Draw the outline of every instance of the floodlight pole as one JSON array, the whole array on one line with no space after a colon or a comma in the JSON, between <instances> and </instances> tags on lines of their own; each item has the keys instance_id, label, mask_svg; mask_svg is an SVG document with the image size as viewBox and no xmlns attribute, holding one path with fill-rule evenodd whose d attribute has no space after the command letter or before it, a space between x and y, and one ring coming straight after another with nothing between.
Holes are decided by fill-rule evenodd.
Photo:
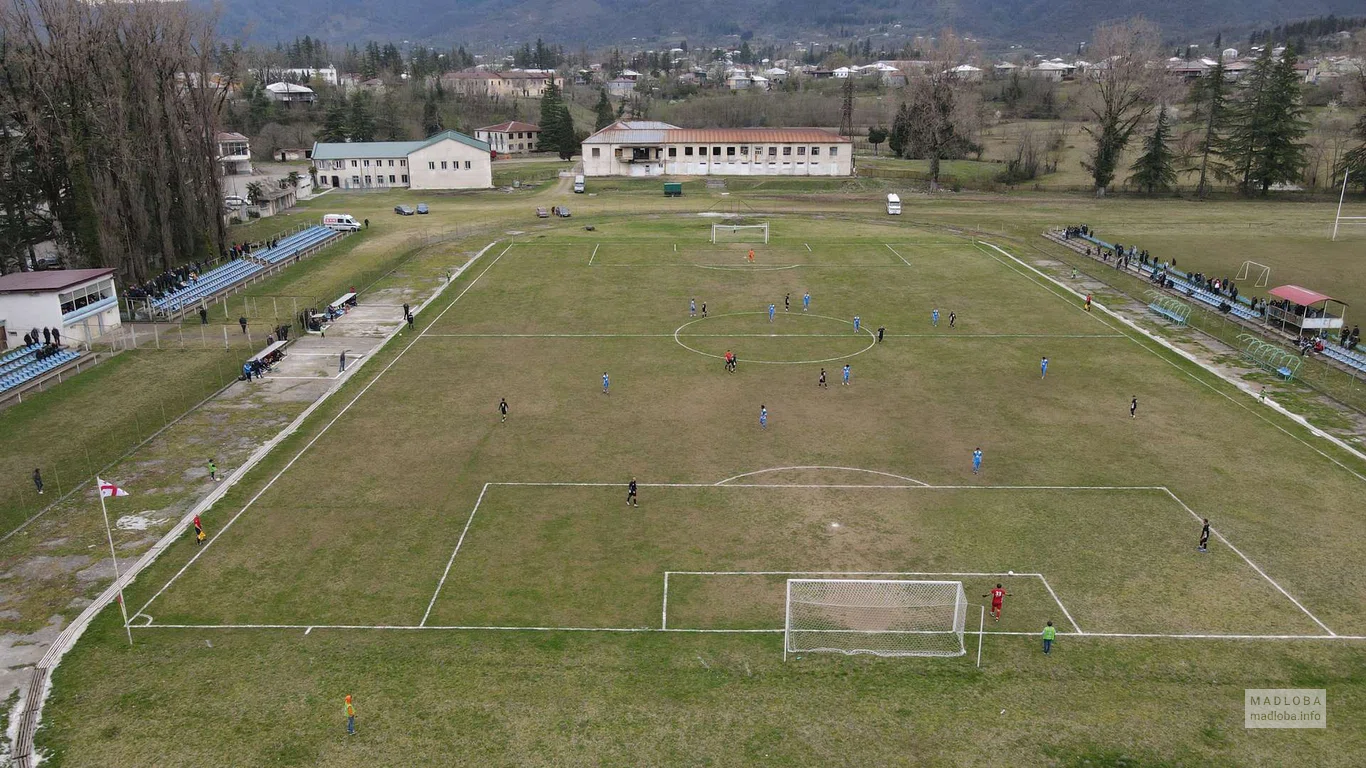
<instances>
[{"instance_id":1,"label":"floodlight pole","mask_svg":"<svg viewBox=\"0 0 1366 768\"><path fill-rule=\"evenodd\" d=\"M1335 218L1333 233L1331 238L1332 242L1336 240L1336 236L1341 218L1341 212L1344 200L1350 171L1344 167L1344 178L1340 196L1339 204Z\"/></svg>"}]
</instances>

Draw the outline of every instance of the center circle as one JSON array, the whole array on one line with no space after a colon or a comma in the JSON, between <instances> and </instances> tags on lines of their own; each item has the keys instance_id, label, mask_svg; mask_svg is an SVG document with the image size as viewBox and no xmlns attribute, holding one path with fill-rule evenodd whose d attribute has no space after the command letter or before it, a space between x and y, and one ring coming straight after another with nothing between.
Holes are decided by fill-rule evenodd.
<instances>
[{"instance_id":1,"label":"center circle","mask_svg":"<svg viewBox=\"0 0 1366 768\"><path fill-rule=\"evenodd\" d=\"M710 338L731 340L730 346L742 364L816 364L837 362L864 353L877 344L876 334L864 325L855 332L852 321L812 313L776 312L772 323L764 322L767 311L746 311L720 314L694 319L678 327L673 334L676 343L693 353L719 360L724 358L724 354L700 350L702 334L696 327L700 324L709 331L719 325L715 332L705 334ZM828 337L846 344L855 339L860 345L866 334L867 345L847 353L810 359L780 359L746 354L745 340L780 340L786 338L798 338L806 340ZM791 325L799 322L812 327L834 323L842 327L839 332L822 333L812 330L792 330ZM786 331L779 330L779 326L786 326Z\"/></svg>"}]
</instances>

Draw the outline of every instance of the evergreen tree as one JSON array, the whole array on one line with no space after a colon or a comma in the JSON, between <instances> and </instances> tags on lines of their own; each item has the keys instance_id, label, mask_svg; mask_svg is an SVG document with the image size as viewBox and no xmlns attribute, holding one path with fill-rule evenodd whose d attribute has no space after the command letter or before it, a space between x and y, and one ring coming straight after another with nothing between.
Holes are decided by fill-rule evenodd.
<instances>
[{"instance_id":1,"label":"evergreen tree","mask_svg":"<svg viewBox=\"0 0 1366 768\"><path fill-rule=\"evenodd\" d=\"M1153 131L1144 142L1144 152L1130 168L1133 172L1128 181L1149 194L1159 191L1167 191L1175 186L1177 179L1176 171L1174 167L1174 154L1169 144L1172 130L1165 106L1161 106L1159 110Z\"/></svg>"},{"instance_id":2,"label":"evergreen tree","mask_svg":"<svg viewBox=\"0 0 1366 768\"><path fill-rule=\"evenodd\" d=\"M595 130L601 130L615 121L615 115L605 90L601 90L599 98L595 107L596 118L595 123Z\"/></svg>"},{"instance_id":3,"label":"evergreen tree","mask_svg":"<svg viewBox=\"0 0 1366 768\"><path fill-rule=\"evenodd\" d=\"M912 120L910 107L904 101L900 106L893 123L892 129L888 137L889 148L897 157L903 157L909 147L912 128L911 124Z\"/></svg>"},{"instance_id":4,"label":"evergreen tree","mask_svg":"<svg viewBox=\"0 0 1366 768\"><path fill-rule=\"evenodd\" d=\"M422 123L424 136L429 137L445 130L443 119L436 101L430 97L424 101L422 116Z\"/></svg>"},{"instance_id":5,"label":"evergreen tree","mask_svg":"<svg viewBox=\"0 0 1366 768\"><path fill-rule=\"evenodd\" d=\"M1197 111L1204 115L1204 134L1197 147L1200 158L1199 175L1197 194L1202 198L1206 197L1210 188L1210 177L1227 178L1227 171L1219 154L1219 149L1227 116L1228 85L1225 76L1225 68L1220 54L1214 67L1198 82L1193 95Z\"/></svg>"},{"instance_id":6,"label":"evergreen tree","mask_svg":"<svg viewBox=\"0 0 1366 768\"><path fill-rule=\"evenodd\" d=\"M351 100L346 129L349 140L355 142L363 142L374 141L377 133L376 123L368 93L361 92Z\"/></svg>"},{"instance_id":7,"label":"evergreen tree","mask_svg":"<svg viewBox=\"0 0 1366 768\"><path fill-rule=\"evenodd\" d=\"M568 112L563 102L558 85L552 82L546 88L541 99L539 125L541 129L540 146L562 153L562 147L572 142L573 128Z\"/></svg>"},{"instance_id":8,"label":"evergreen tree","mask_svg":"<svg viewBox=\"0 0 1366 768\"><path fill-rule=\"evenodd\" d=\"M878 150L878 146L888 139L888 130L880 126L869 127L867 136L869 144L873 146L875 156L877 156Z\"/></svg>"},{"instance_id":9,"label":"evergreen tree","mask_svg":"<svg viewBox=\"0 0 1366 768\"><path fill-rule=\"evenodd\" d=\"M324 123L317 137L320 142L343 142L347 140L347 104L344 98L339 95L326 112Z\"/></svg>"},{"instance_id":10,"label":"evergreen tree","mask_svg":"<svg viewBox=\"0 0 1366 768\"><path fill-rule=\"evenodd\" d=\"M380 140L389 141L405 140L407 136L402 123L399 109L392 94L387 92L381 100L376 123L376 135Z\"/></svg>"},{"instance_id":11,"label":"evergreen tree","mask_svg":"<svg viewBox=\"0 0 1366 768\"><path fill-rule=\"evenodd\" d=\"M1243 193L1248 195L1257 188L1264 196L1273 184L1293 181L1299 178L1305 161L1305 145L1301 142L1307 130L1300 98L1299 78L1294 68L1296 59L1292 50L1287 49L1279 62L1272 58L1269 44L1255 64L1230 111L1230 129L1221 153L1232 167Z\"/></svg>"}]
</instances>

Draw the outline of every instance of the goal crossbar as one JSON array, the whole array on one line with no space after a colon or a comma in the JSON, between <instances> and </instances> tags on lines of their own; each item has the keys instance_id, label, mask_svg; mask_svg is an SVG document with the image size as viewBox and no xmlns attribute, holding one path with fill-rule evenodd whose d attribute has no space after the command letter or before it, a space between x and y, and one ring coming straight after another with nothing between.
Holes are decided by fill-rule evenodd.
<instances>
[{"instance_id":1,"label":"goal crossbar","mask_svg":"<svg viewBox=\"0 0 1366 768\"><path fill-rule=\"evenodd\" d=\"M826 652L888 656L960 656L965 654L964 633L967 605L962 583L957 581L892 580L881 579L789 579L787 583L784 640L784 654L804 652Z\"/></svg>"},{"instance_id":2,"label":"goal crossbar","mask_svg":"<svg viewBox=\"0 0 1366 768\"><path fill-rule=\"evenodd\" d=\"M711 243L716 244L722 240L717 236L722 233L729 233L737 236L736 242L743 242L738 239L743 231L753 230L756 237L761 233L762 237L761 242L765 244L769 243L769 223L743 225L739 224L723 224L713 223L711 230Z\"/></svg>"}]
</instances>

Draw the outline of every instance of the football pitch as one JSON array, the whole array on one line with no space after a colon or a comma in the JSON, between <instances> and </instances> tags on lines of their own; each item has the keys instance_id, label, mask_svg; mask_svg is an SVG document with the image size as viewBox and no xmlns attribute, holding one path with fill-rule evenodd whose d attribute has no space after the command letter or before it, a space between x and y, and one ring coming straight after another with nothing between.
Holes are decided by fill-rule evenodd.
<instances>
[{"instance_id":1,"label":"football pitch","mask_svg":"<svg viewBox=\"0 0 1366 768\"><path fill-rule=\"evenodd\" d=\"M438 759L503 764L1081 764L1352 764L1366 732L1366 577L1360 571L1364 477L1357 461L1070 293L1006 252L951 232L851 219L773 217L770 243L709 243L711 218L691 216L621 220L514 235L494 244L300 434L285 443L208 514L209 541L176 545L125 593L136 646L108 612L60 668L50 713L64 765L198 764L228 750L252 764L430 764ZM968 655L947 659L783 655L784 586L789 577L961 580L969 597ZM1243 688L1327 687L1329 728L1315 731L1248 731L1241 726ZM223 709L252 712L186 741L176 730ZM345 693L357 695L362 735L347 742L338 716ZM985 593L999 582L1010 592L1000 621L981 616ZM1047 620L1060 630L1055 652L1043 657L1037 638ZM1215 531L1207 554L1195 548L1203 518ZM639 507L626 506L626 484L639 481Z\"/></svg>"}]
</instances>

